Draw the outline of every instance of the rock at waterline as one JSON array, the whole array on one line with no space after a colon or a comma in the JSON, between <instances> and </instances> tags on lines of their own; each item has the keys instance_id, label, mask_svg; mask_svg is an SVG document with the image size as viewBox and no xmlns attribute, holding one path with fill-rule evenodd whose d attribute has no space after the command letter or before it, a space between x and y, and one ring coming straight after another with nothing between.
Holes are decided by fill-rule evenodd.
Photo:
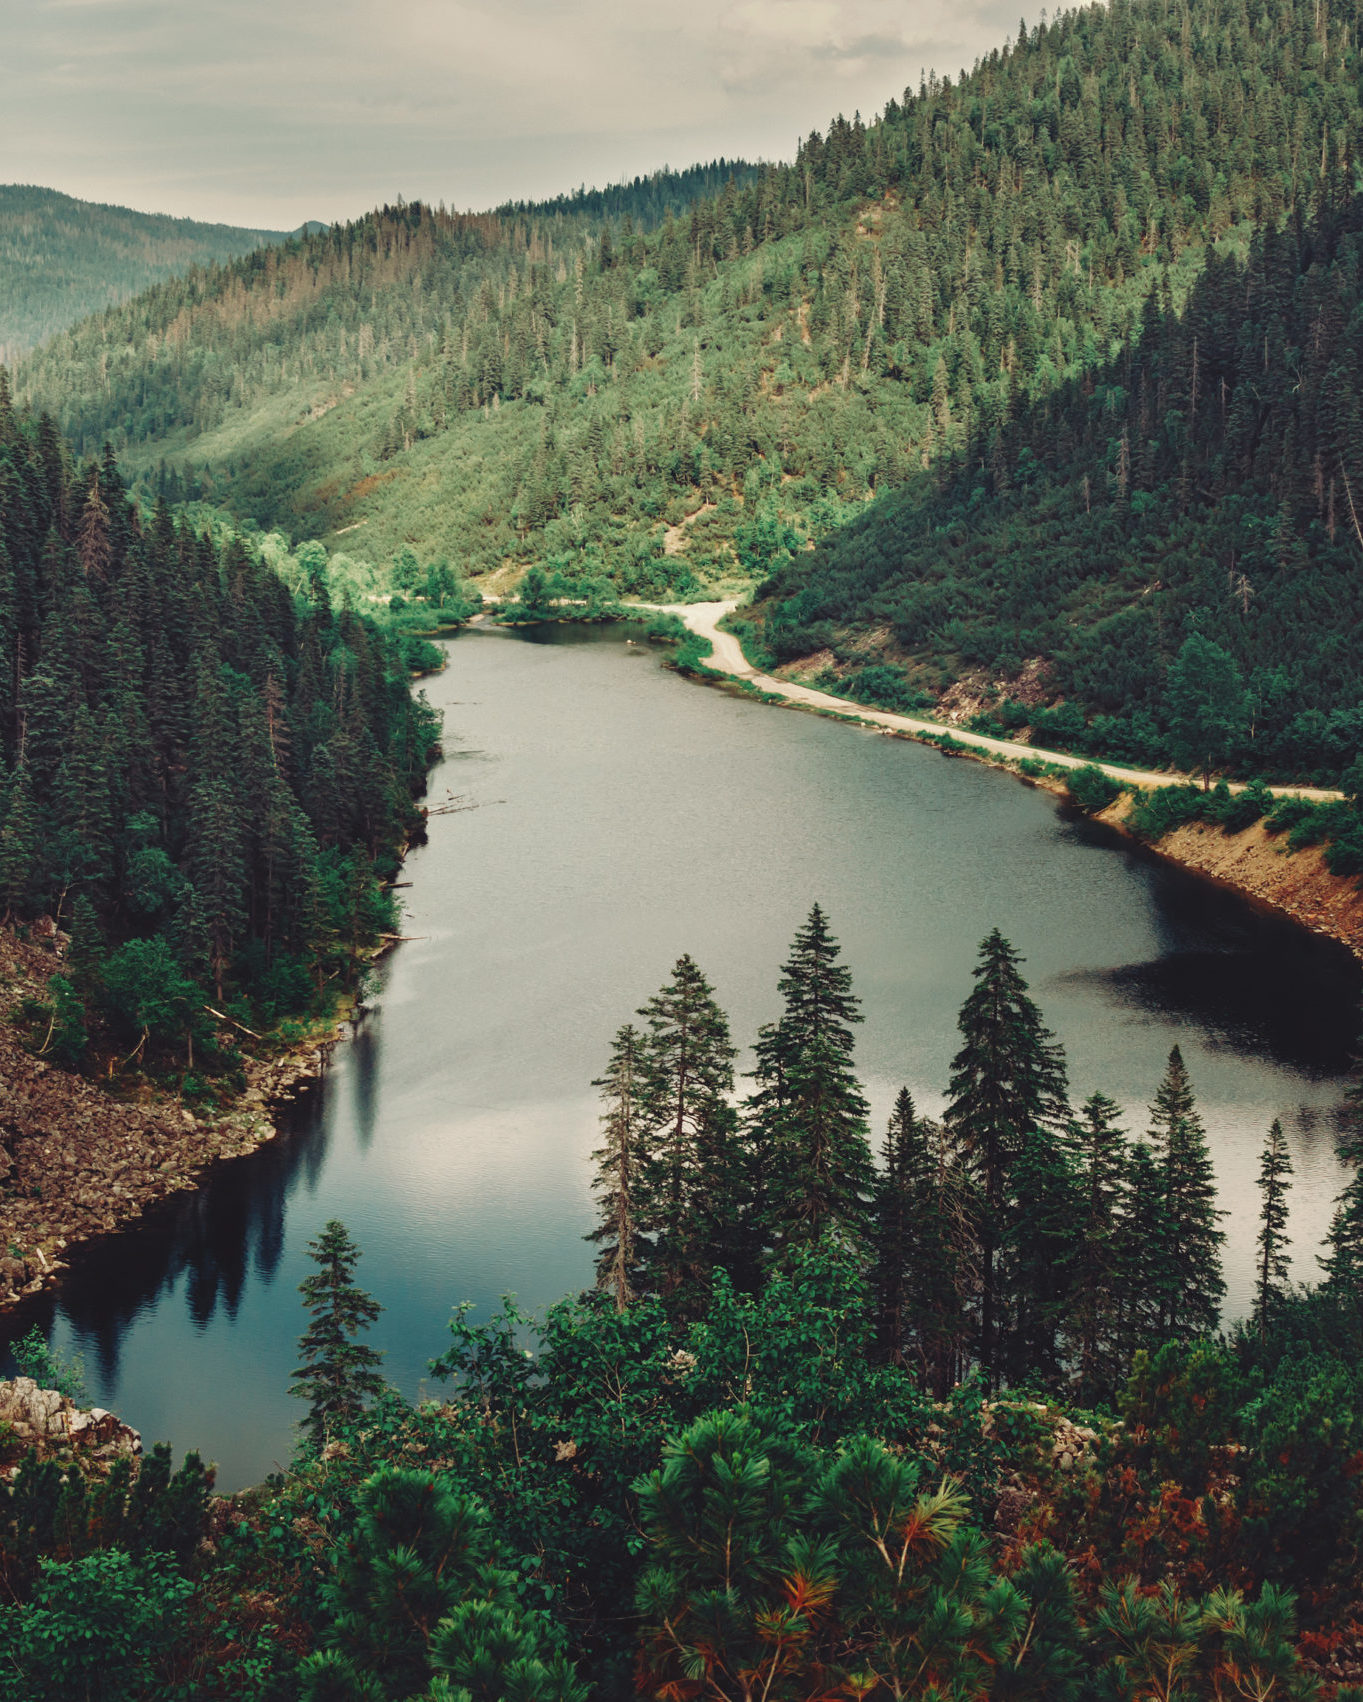
<instances>
[{"instance_id":1,"label":"rock at waterline","mask_svg":"<svg viewBox=\"0 0 1363 1702\"><path fill-rule=\"evenodd\" d=\"M13 1477L22 1459L32 1450L41 1458L79 1458L85 1465L106 1469L121 1457L136 1458L143 1452L140 1435L112 1414L100 1408L84 1409L56 1390L42 1389L33 1379L21 1377L0 1385L0 1476Z\"/></svg>"}]
</instances>

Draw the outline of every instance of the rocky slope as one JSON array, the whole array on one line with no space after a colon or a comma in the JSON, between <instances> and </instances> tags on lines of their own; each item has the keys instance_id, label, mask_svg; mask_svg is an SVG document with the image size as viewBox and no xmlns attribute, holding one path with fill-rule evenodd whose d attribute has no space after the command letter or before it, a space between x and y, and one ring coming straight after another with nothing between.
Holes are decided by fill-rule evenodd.
<instances>
[{"instance_id":1,"label":"rocky slope","mask_svg":"<svg viewBox=\"0 0 1363 1702\"><path fill-rule=\"evenodd\" d=\"M42 1389L31 1378L21 1377L9 1382L0 1382L0 1463L0 1475L14 1477L23 1458L31 1451L43 1458L75 1458L98 1472L122 1457L137 1459L142 1453L141 1435L102 1408L82 1409L72 1399L55 1390Z\"/></svg>"},{"instance_id":2,"label":"rocky slope","mask_svg":"<svg viewBox=\"0 0 1363 1702\"><path fill-rule=\"evenodd\" d=\"M330 1041L281 1060L247 1062L247 1091L231 1113L199 1116L172 1097L145 1092L134 1100L116 1098L88 1080L56 1068L26 1051L8 1017L25 997L42 998L59 963L60 939L17 940L11 931L0 928L0 1311L43 1288L63 1268L69 1248L125 1226L155 1201L195 1185L199 1172L216 1160L248 1154L277 1133L269 1107L321 1072Z\"/></svg>"}]
</instances>

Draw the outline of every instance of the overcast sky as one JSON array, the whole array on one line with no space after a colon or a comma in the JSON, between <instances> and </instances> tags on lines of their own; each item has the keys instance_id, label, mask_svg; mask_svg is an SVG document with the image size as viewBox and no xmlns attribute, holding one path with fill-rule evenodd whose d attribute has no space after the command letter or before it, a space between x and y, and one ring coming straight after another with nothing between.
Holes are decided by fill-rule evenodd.
<instances>
[{"instance_id":1,"label":"overcast sky","mask_svg":"<svg viewBox=\"0 0 1363 1702\"><path fill-rule=\"evenodd\" d=\"M353 216L399 194L474 209L714 157L789 158L799 137L841 112L870 115L929 69L954 73L1017 29L1019 0L557 0L0 0L0 180L44 185L90 199L263 228Z\"/></svg>"}]
</instances>

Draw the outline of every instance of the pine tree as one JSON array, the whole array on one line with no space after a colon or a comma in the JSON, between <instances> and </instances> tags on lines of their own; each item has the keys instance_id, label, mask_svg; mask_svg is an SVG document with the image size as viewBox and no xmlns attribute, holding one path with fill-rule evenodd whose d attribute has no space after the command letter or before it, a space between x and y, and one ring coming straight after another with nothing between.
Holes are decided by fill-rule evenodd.
<instances>
[{"instance_id":1,"label":"pine tree","mask_svg":"<svg viewBox=\"0 0 1363 1702\"><path fill-rule=\"evenodd\" d=\"M1167 697L1173 750L1177 761L1202 775L1204 790L1210 786L1210 772L1229 755L1244 734L1249 724L1249 701L1235 661L1224 649L1195 632L1187 639L1169 671Z\"/></svg>"},{"instance_id":2,"label":"pine tree","mask_svg":"<svg viewBox=\"0 0 1363 1702\"><path fill-rule=\"evenodd\" d=\"M922 1251L930 1226L932 1163L924 1130L917 1117L909 1089L901 1088L888 1124L882 1150L882 1170L876 1188L873 1286L876 1299L878 1342L881 1354L890 1363L904 1363L921 1288Z\"/></svg>"},{"instance_id":3,"label":"pine tree","mask_svg":"<svg viewBox=\"0 0 1363 1702\"><path fill-rule=\"evenodd\" d=\"M1270 1320L1288 1292L1290 1281L1286 1249L1291 1243L1287 1235L1288 1211L1286 1198L1290 1189L1293 1167L1281 1123L1276 1117L1271 1124L1262 1156L1258 1184L1262 1200L1257 1244L1259 1249L1255 1311L1261 1337L1266 1336Z\"/></svg>"},{"instance_id":4,"label":"pine tree","mask_svg":"<svg viewBox=\"0 0 1363 1702\"><path fill-rule=\"evenodd\" d=\"M638 1098L644 1158L639 1177L637 1227L649 1240L641 1246L641 1282L685 1312L703 1297L711 1270L735 1242L742 1203L743 1158L736 1115L727 1098L733 1087L733 1048L726 1019L697 965L687 954L675 963L672 980L639 1012L647 1024L638 1052Z\"/></svg>"},{"instance_id":5,"label":"pine tree","mask_svg":"<svg viewBox=\"0 0 1363 1702\"><path fill-rule=\"evenodd\" d=\"M1163 1190L1161 1222L1157 1243L1157 1287L1161 1300L1160 1327L1164 1335L1177 1338L1214 1332L1225 1290L1219 1251L1226 1237L1215 1225L1225 1213L1217 1209L1215 1176L1191 1084L1178 1046L1171 1050L1167 1070L1151 1109L1150 1141L1161 1163Z\"/></svg>"},{"instance_id":6,"label":"pine tree","mask_svg":"<svg viewBox=\"0 0 1363 1702\"><path fill-rule=\"evenodd\" d=\"M636 1218L639 1205L639 1174L644 1161L639 1096L641 1035L628 1023L616 1033L606 1074L592 1084L601 1090L604 1108L601 1119L604 1143L591 1155L598 1165L592 1189L600 1210L600 1225L585 1238L601 1246L596 1260L597 1288L612 1296L617 1313L623 1313L638 1295L639 1233Z\"/></svg>"},{"instance_id":7,"label":"pine tree","mask_svg":"<svg viewBox=\"0 0 1363 1702\"><path fill-rule=\"evenodd\" d=\"M861 1018L848 969L839 962L840 949L817 903L795 938L779 983L785 1010L775 1026L764 1032L758 1068L768 1104L756 1112L757 1143L767 1154L764 1203L766 1240L779 1253L830 1236L856 1247L864 1242L869 1229L874 1173L867 1132L868 1107L852 1068L853 1027Z\"/></svg>"},{"instance_id":8,"label":"pine tree","mask_svg":"<svg viewBox=\"0 0 1363 1702\"><path fill-rule=\"evenodd\" d=\"M1073 1133L1080 1191L1073 1299L1066 1336L1080 1397L1090 1401L1112 1398L1125 1370L1119 1339L1123 1303L1121 1214L1128 1183L1129 1143L1117 1120L1120 1112L1113 1101L1097 1092L1084 1105Z\"/></svg>"},{"instance_id":9,"label":"pine tree","mask_svg":"<svg viewBox=\"0 0 1363 1702\"><path fill-rule=\"evenodd\" d=\"M377 1369L382 1353L354 1339L377 1319L383 1308L352 1281L361 1254L341 1222L330 1219L317 1239L308 1243L308 1253L320 1269L301 1283L298 1289L313 1320L298 1342L303 1363L292 1375L292 1394L311 1403L305 1426L312 1448L320 1450L336 1430L356 1422L369 1398L381 1392L386 1384Z\"/></svg>"},{"instance_id":10,"label":"pine tree","mask_svg":"<svg viewBox=\"0 0 1363 1702\"><path fill-rule=\"evenodd\" d=\"M0 835L0 903L4 906L0 921L30 915L39 896L40 878L39 824L27 765L21 764L13 778Z\"/></svg>"},{"instance_id":11,"label":"pine tree","mask_svg":"<svg viewBox=\"0 0 1363 1702\"><path fill-rule=\"evenodd\" d=\"M1328 1253L1319 1260L1325 1273L1324 1286L1334 1298L1348 1307L1363 1309L1363 1082L1351 1089L1346 1102L1346 1129L1339 1143L1339 1155L1342 1162L1353 1167L1354 1173L1338 1199L1326 1239Z\"/></svg>"},{"instance_id":12,"label":"pine tree","mask_svg":"<svg viewBox=\"0 0 1363 1702\"><path fill-rule=\"evenodd\" d=\"M1071 1309L1077 1253L1075 1226L1082 1216L1083 1198L1068 1146L1052 1131L1038 1127L1030 1131L1009 1176L1013 1199L1006 1235L1003 1266L1012 1315L1005 1361L1011 1382L1036 1377L1054 1387L1060 1372L1060 1336Z\"/></svg>"},{"instance_id":13,"label":"pine tree","mask_svg":"<svg viewBox=\"0 0 1363 1702\"><path fill-rule=\"evenodd\" d=\"M1125 1376L1138 1350L1153 1351L1162 1340L1165 1215L1165 1183L1161 1160L1146 1141L1135 1141L1129 1153L1121 1209L1114 1240L1113 1279L1114 1316L1113 1321L1114 1360L1118 1380Z\"/></svg>"},{"instance_id":14,"label":"pine tree","mask_svg":"<svg viewBox=\"0 0 1363 1702\"><path fill-rule=\"evenodd\" d=\"M1062 1128L1068 1115L1064 1061L1018 971L1019 955L996 928L982 944L980 961L974 973L976 985L962 1007L958 1023L964 1044L954 1060L946 1120L977 1195L977 1230L980 1253L980 1304L979 1359L988 1379L999 1370L1007 1295L1000 1292L999 1256L1013 1203L1012 1169L1032 1132Z\"/></svg>"},{"instance_id":15,"label":"pine tree","mask_svg":"<svg viewBox=\"0 0 1363 1702\"><path fill-rule=\"evenodd\" d=\"M901 1089L887 1127L875 1199L873 1289L876 1297L878 1349L889 1362L914 1367L924 1387L943 1399L960 1377L965 1326L964 1298L969 1289L969 1221L959 1169L952 1161L943 1129L918 1116L907 1088Z\"/></svg>"}]
</instances>

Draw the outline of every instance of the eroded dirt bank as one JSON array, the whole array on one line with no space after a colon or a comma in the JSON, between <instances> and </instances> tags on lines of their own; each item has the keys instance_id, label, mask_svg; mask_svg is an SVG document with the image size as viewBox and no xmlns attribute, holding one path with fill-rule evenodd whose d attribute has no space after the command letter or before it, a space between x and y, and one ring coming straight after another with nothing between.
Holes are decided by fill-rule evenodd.
<instances>
[{"instance_id":1,"label":"eroded dirt bank","mask_svg":"<svg viewBox=\"0 0 1363 1702\"><path fill-rule=\"evenodd\" d=\"M0 1311L41 1290L64 1268L69 1248L127 1226L155 1201L196 1186L201 1172L216 1160L248 1154L278 1132L270 1109L320 1073L335 1035L296 1055L269 1061L247 1061L247 1090L232 1111L199 1116L170 1096L149 1094L130 1102L116 1098L91 1082L54 1067L24 1049L8 1015L26 997L42 999L60 963L51 942L24 943L0 927Z\"/></svg>"},{"instance_id":2,"label":"eroded dirt bank","mask_svg":"<svg viewBox=\"0 0 1363 1702\"><path fill-rule=\"evenodd\" d=\"M1228 834L1209 824L1193 823L1174 830L1152 847L1156 853L1208 877L1289 918L1298 925L1343 944L1363 961L1363 895L1357 878L1331 875L1320 846L1289 853L1285 834L1269 835L1261 821L1238 833ZM1132 801L1128 796L1097 818L1120 828Z\"/></svg>"}]
</instances>

